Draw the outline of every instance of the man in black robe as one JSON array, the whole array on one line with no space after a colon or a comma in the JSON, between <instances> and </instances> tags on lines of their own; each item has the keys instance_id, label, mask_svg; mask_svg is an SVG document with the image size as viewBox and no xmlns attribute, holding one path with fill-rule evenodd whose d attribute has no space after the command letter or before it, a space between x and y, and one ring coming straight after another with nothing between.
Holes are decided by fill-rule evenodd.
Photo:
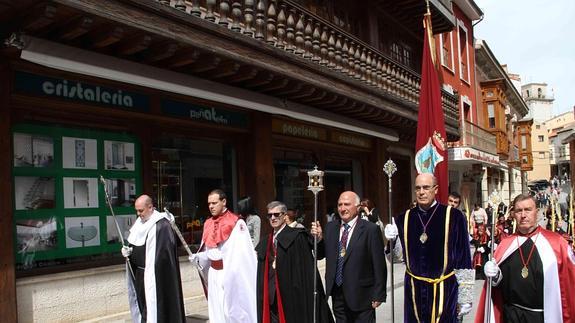
<instances>
[{"instance_id":1,"label":"man in black robe","mask_svg":"<svg viewBox=\"0 0 575 323\"><path fill-rule=\"evenodd\" d=\"M256 248L258 261L257 284L258 322L270 323L295 322L301 323L306 322L313 322L314 276L317 281L317 322L333 322L333 318L326 300L318 271L314 272L314 259L312 253L311 237L304 229L292 228L285 224L287 208L283 202L274 201L267 205L269 222L273 229L271 233L263 237Z\"/></svg>"},{"instance_id":2,"label":"man in black robe","mask_svg":"<svg viewBox=\"0 0 575 323\"><path fill-rule=\"evenodd\" d=\"M122 247L122 255L128 259L127 277L130 308L133 323L146 322L185 322L185 313L184 309L176 238L169 222L164 213L157 212L154 208L150 196L142 195L135 201L135 209L139 217L130 230L130 234L128 238L129 246Z\"/></svg>"}]
</instances>

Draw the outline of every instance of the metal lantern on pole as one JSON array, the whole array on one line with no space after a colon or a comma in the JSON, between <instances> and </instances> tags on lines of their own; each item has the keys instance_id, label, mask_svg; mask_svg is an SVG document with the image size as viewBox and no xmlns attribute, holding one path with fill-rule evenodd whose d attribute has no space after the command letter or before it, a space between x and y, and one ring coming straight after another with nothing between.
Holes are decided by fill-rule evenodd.
<instances>
[{"instance_id":1,"label":"metal lantern on pole","mask_svg":"<svg viewBox=\"0 0 575 323\"><path fill-rule=\"evenodd\" d=\"M392 176L397 170L396 164L389 158L388 161L384 164L383 171L387 174L388 178L388 212L390 219L390 223L394 224L392 213L392 206L391 202L392 198ZM394 241L390 239L390 251L391 257L390 266L391 296L391 322L394 323L394 267L393 263L394 249Z\"/></svg>"},{"instance_id":2,"label":"metal lantern on pole","mask_svg":"<svg viewBox=\"0 0 575 323\"><path fill-rule=\"evenodd\" d=\"M316 165L313 170L307 172L309 180L308 185L308 190L314 194L314 223L318 221L318 200L317 196L319 192L324 190L323 181L324 172L319 170ZM317 306L318 308L317 299L317 275L316 277L317 269L317 245L318 241L316 236L314 236L314 268L313 272L314 278L313 317L313 322L316 323L317 321Z\"/></svg>"}]
</instances>

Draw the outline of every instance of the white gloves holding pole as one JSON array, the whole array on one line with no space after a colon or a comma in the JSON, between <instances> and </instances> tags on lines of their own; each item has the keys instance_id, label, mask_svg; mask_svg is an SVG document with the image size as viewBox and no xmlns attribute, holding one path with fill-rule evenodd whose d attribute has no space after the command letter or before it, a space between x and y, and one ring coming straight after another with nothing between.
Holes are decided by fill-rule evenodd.
<instances>
[{"instance_id":1,"label":"white gloves holding pole","mask_svg":"<svg viewBox=\"0 0 575 323\"><path fill-rule=\"evenodd\" d=\"M486 277L497 279L500 274L500 269L496 262L492 260L488 261L484 264L484 273Z\"/></svg>"},{"instance_id":2,"label":"white gloves holding pole","mask_svg":"<svg viewBox=\"0 0 575 323\"><path fill-rule=\"evenodd\" d=\"M131 254L133 249L131 248L133 247L126 246L124 245L121 249L121 253L123 257L127 258L130 257Z\"/></svg>"},{"instance_id":3,"label":"white gloves holding pole","mask_svg":"<svg viewBox=\"0 0 575 323\"><path fill-rule=\"evenodd\" d=\"M394 224L388 224L385 226L384 233L386 239L390 240L394 240L397 238L398 234L398 229L396 225Z\"/></svg>"},{"instance_id":4,"label":"white gloves holding pole","mask_svg":"<svg viewBox=\"0 0 575 323\"><path fill-rule=\"evenodd\" d=\"M491 278L491 285L493 286L497 286L500 282L502 278L501 270L497 264L494 260L488 260L484 265L484 273L487 278Z\"/></svg>"}]
</instances>

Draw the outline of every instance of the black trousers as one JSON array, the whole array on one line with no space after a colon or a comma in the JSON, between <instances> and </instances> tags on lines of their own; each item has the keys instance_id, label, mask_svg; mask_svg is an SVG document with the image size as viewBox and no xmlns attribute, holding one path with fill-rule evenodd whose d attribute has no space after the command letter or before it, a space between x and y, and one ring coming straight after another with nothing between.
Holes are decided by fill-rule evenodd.
<instances>
[{"instance_id":1,"label":"black trousers","mask_svg":"<svg viewBox=\"0 0 575 323\"><path fill-rule=\"evenodd\" d=\"M341 287L335 287L332 291L332 309L337 323L375 323L376 320L375 309L371 308L367 310L361 311L353 311L348 307Z\"/></svg>"}]
</instances>

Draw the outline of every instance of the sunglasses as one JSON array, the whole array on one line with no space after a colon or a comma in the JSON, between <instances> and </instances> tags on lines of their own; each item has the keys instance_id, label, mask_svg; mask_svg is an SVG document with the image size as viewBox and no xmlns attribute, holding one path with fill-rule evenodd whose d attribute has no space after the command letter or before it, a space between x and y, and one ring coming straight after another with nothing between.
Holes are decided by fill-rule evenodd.
<instances>
[{"instance_id":1,"label":"sunglasses","mask_svg":"<svg viewBox=\"0 0 575 323\"><path fill-rule=\"evenodd\" d=\"M272 219L270 218L274 217L277 218L283 215L285 213L281 212L277 212L275 213L269 213L267 214L268 218Z\"/></svg>"}]
</instances>

